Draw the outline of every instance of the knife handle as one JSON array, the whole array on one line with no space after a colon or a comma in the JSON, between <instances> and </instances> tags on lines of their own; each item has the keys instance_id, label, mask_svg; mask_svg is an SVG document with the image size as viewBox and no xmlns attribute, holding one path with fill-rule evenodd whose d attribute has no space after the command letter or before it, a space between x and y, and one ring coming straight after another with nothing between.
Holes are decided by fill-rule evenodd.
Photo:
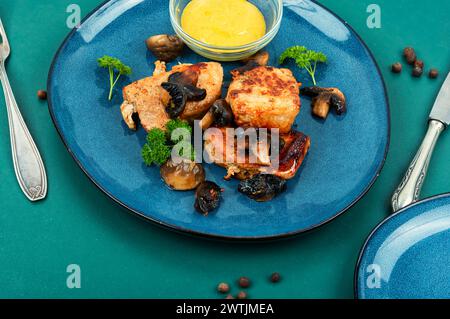
<instances>
[{"instance_id":1,"label":"knife handle","mask_svg":"<svg viewBox=\"0 0 450 319\"><path fill-rule=\"evenodd\" d=\"M426 176L427 171L434 148L440 135L445 129L445 125L439 121L435 120L430 120L428 130L424 139L418 151L410 165L402 181L393 195L391 200L393 211L395 212L412 203L416 202L419 198L422 186Z\"/></svg>"},{"instance_id":2,"label":"knife handle","mask_svg":"<svg viewBox=\"0 0 450 319\"><path fill-rule=\"evenodd\" d=\"M13 162L15 173L21 189L30 201L35 201L43 199L46 195L47 191L47 180L45 168L38 150L20 112L12 91L4 65L0 60L0 78L3 88L5 96L8 118Z\"/></svg>"}]
</instances>

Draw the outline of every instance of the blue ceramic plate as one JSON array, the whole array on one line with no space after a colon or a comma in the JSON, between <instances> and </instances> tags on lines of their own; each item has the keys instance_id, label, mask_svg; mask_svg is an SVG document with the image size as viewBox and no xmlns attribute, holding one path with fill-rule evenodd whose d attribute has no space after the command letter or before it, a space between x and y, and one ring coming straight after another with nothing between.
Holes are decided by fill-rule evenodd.
<instances>
[{"instance_id":1,"label":"blue ceramic plate","mask_svg":"<svg viewBox=\"0 0 450 319\"><path fill-rule=\"evenodd\" d=\"M381 223L370 235L361 252L355 275L355 292L357 297L365 299L395 299L450 298L450 194L444 194L414 204L391 216Z\"/></svg>"},{"instance_id":2,"label":"blue ceramic plate","mask_svg":"<svg viewBox=\"0 0 450 319\"><path fill-rule=\"evenodd\" d=\"M150 35L173 32L169 19L168 1L136 0L113 0L102 5L88 16L77 29L71 32L58 51L50 70L48 84L50 112L56 127L68 149L82 169L97 186L113 199L133 212L158 224L181 231L214 237L248 239L277 238L300 233L317 227L331 220L348 209L366 193L377 177L384 163L389 141L389 109L384 84L378 68L369 50L355 32L339 18L319 5L309 1L286 1L281 30L267 49L271 55L271 65L277 65L277 57L289 46L300 44L327 53L329 63L318 68L318 83L323 86L337 86L347 95L348 113L340 118L332 113L325 122L312 118L309 100L302 98L303 106L296 124L298 129L311 137L312 143L310 152L297 176L288 182L288 191L269 203L256 203L237 192L238 181L224 182L225 169L206 164L207 178L225 187L224 198L219 210L206 218L195 212L193 207L194 197L193 192L175 192L166 188L160 179L159 168L143 166L140 154L146 135L142 128L137 132L128 131L122 120L119 108L122 98L118 90L112 102L107 102L108 76L104 70L98 68L96 59L106 54L117 57L133 68L133 75L119 85L152 75L154 58L147 51L144 41ZM193 63L206 60L186 49L179 61ZM304 85L311 85L309 80L293 63L288 65ZM224 63L226 80L230 79L228 71L240 64Z\"/></svg>"}]
</instances>

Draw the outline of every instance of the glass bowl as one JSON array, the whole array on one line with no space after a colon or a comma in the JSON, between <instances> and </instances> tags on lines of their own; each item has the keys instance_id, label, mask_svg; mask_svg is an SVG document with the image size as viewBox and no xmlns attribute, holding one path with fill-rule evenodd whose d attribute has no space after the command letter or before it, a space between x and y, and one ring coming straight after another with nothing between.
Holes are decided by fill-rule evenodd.
<instances>
[{"instance_id":1,"label":"glass bowl","mask_svg":"<svg viewBox=\"0 0 450 319\"><path fill-rule=\"evenodd\" d=\"M283 13L283 0L250 0L251 3L258 7L264 16L266 24L266 34L256 41L240 46L218 46L210 45L195 39L185 32L181 26L181 16L185 7L192 0L170 0L169 7L171 23L176 33L185 43L189 47L195 52L207 58L218 61L232 61L241 60L254 54L269 44L278 32L280 27Z\"/></svg>"}]
</instances>

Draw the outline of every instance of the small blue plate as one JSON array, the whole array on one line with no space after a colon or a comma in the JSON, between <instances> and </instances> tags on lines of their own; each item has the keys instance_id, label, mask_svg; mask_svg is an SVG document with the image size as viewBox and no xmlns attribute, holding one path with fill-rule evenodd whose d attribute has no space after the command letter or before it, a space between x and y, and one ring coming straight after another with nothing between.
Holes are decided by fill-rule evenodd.
<instances>
[{"instance_id":1,"label":"small blue plate","mask_svg":"<svg viewBox=\"0 0 450 319\"><path fill-rule=\"evenodd\" d=\"M238 181L224 182L225 169L205 164L207 178L226 188L219 210L204 218L193 209L194 193L170 191L160 179L159 168L144 166L140 153L146 135L142 128L136 132L128 130L122 120L119 108L122 99L120 90L116 91L112 102L107 101L108 73L97 67L97 58L106 54L119 58L133 68L133 75L119 83L119 87L152 74L154 57L148 53L144 41L148 36L164 33L174 33L169 20L168 1L144 0L114 0L105 3L88 15L81 24L68 35L55 56L48 78L49 108L53 121L67 148L81 168L98 187L117 202L142 217L175 230L211 237L243 239L279 238L304 232L322 225L347 210L365 194L378 176L385 160L389 142L389 108L384 84L377 65L365 44L347 24L322 6L310 1L284 1L284 15L280 31L267 49L271 56L270 64L277 66L277 58L288 46L301 45L326 53L330 62L318 68L318 83L323 86L337 86L347 95L348 113L341 117L331 114L325 122L312 118L309 99L302 98L303 105L295 127L311 137L312 145L309 154L297 176L288 182L288 190L272 201L258 204L237 192ZM305 86L311 85L310 79L296 67L294 62L286 65ZM187 49L178 61L194 63L206 60ZM224 63L226 81L230 80L229 72L240 63Z\"/></svg>"},{"instance_id":2,"label":"small blue plate","mask_svg":"<svg viewBox=\"0 0 450 319\"><path fill-rule=\"evenodd\" d=\"M411 205L389 217L376 227L367 240L361 252L355 274L355 292L357 297L363 299L450 299L450 193L430 198Z\"/></svg>"}]
</instances>

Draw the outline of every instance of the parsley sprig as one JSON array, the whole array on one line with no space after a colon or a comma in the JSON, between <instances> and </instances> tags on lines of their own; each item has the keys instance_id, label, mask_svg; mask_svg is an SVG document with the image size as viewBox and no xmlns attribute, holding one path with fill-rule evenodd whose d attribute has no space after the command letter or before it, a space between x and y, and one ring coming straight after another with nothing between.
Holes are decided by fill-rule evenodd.
<instances>
[{"instance_id":1,"label":"parsley sprig","mask_svg":"<svg viewBox=\"0 0 450 319\"><path fill-rule=\"evenodd\" d=\"M97 60L99 67L108 69L110 78L110 89L108 97L109 101L112 99L113 89L117 83L121 75L129 75L133 72L130 67L122 63L119 59L109 56L105 55Z\"/></svg>"},{"instance_id":2,"label":"parsley sprig","mask_svg":"<svg viewBox=\"0 0 450 319\"><path fill-rule=\"evenodd\" d=\"M174 145L181 142L182 138L176 140L172 138L172 132L177 129L186 129L191 135L192 129L188 122L178 119L171 119L166 125L165 131L159 128L154 128L149 131L144 145L141 152L144 162L147 166L164 164L169 158L171 156ZM195 160L195 153L193 148L191 148L191 154L184 154L185 149L181 148L178 155L187 159Z\"/></svg>"},{"instance_id":3,"label":"parsley sprig","mask_svg":"<svg viewBox=\"0 0 450 319\"><path fill-rule=\"evenodd\" d=\"M316 84L315 73L316 71L317 63L326 63L327 59L326 55L321 52L310 50L303 46L294 46L285 50L281 55L279 59L279 63L282 64L286 59L290 58L295 60L295 62L299 68L304 68L308 72L312 79L315 86Z\"/></svg>"}]
</instances>

